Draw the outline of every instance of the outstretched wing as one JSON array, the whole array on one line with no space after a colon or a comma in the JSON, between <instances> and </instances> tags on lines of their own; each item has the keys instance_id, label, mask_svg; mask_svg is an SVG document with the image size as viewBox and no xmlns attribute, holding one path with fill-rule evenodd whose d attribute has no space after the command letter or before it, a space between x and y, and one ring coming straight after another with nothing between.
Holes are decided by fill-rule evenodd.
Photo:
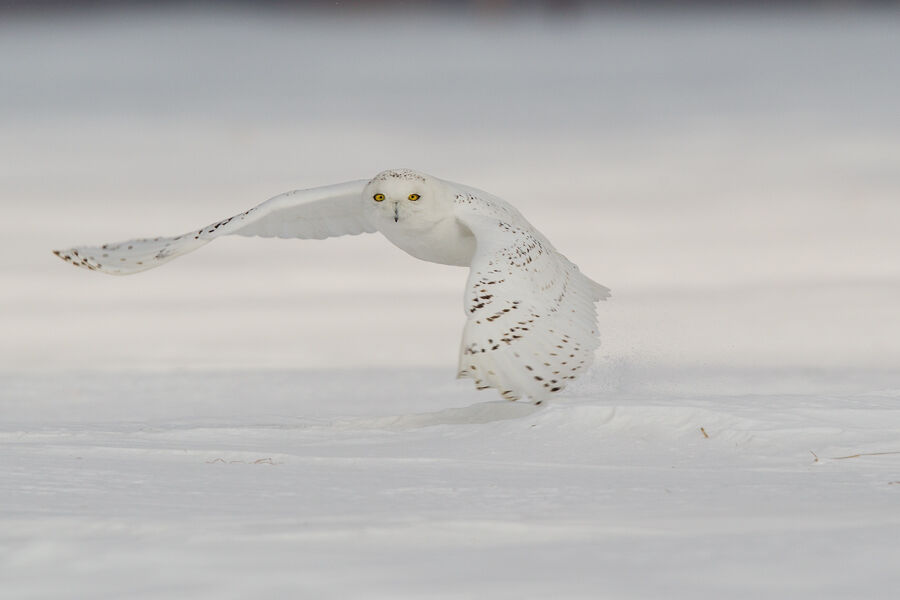
<instances>
[{"instance_id":1,"label":"outstretched wing","mask_svg":"<svg viewBox=\"0 0 900 600\"><path fill-rule=\"evenodd\" d=\"M467 318L460 351L459 377L473 378L478 389L497 388L506 399L515 400L527 396L538 402L565 388L566 384L587 369L599 344L595 302L609 298L609 290L585 276L516 210L500 199L471 188L464 188L456 197L456 217L475 234L477 248L472 263L465 294Z\"/></svg>"},{"instance_id":2,"label":"outstretched wing","mask_svg":"<svg viewBox=\"0 0 900 600\"><path fill-rule=\"evenodd\" d=\"M368 180L360 180L322 187L288 192L275 197L245 212L179 236L132 240L95 246L86 246L53 251L60 258L77 266L116 275L131 274L159 266L179 256L194 250L220 236L234 234L248 236L315 239L344 235L354 235L377 230L365 217L361 193Z\"/></svg>"}]
</instances>

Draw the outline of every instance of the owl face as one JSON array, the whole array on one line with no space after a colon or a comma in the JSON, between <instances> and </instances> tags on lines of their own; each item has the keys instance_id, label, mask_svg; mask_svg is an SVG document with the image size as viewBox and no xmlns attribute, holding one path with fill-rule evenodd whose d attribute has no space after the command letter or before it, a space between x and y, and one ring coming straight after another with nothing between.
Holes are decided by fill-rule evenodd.
<instances>
[{"instance_id":1,"label":"owl face","mask_svg":"<svg viewBox=\"0 0 900 600\"><path fill-rule=\"evenodd\" d=\"M449 211L445 201L446 195L441 188L440 181L430 176L410 170L391 170L380 173L368 183L363 193L363 200L370 215L385 228L391 227L414 228L426 227L445 217Z\"/></svg>"}]
</instances>

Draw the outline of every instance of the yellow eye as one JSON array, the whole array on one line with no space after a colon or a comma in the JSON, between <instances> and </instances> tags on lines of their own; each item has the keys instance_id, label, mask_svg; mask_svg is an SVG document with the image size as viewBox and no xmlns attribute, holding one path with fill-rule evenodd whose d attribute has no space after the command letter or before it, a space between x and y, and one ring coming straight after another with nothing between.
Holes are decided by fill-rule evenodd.
<instances>
[{"instance_id":1,"label":"yellow eye","mask_svg":"<svg viewBox=\"0 0 900 600\"><path fill-rule=\"evenodd\" d=\"M420 197L420 195L413 193L408 196L408 199L411 201L415 201L419 199Z\"/></svg>"},{"instance_id":2,"label":"yellow eye","mask_svg":"<svg viewBox=\"0 0 900 600\"><path fill-rule=\"evenodd\" d=\"M378 193L379 194L375 194L373 198L376 202L382 202L385 198L384 194Z\"/></svg>"}]
</instances>

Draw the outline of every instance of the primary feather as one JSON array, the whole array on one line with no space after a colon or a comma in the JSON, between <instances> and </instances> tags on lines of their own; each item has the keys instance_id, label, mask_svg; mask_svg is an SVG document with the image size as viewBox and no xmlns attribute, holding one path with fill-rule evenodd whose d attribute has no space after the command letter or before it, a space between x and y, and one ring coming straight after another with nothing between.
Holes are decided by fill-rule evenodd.
<instances>
[{"instance_id":1,"label":"primary feather","mask_svg":"<svg viewBox=\"0 0 900 600\"><path fill-rule=\"evenodd\" d=\"M76 266L115 275L126 275L157 267L177 257L192 251L223 235L232 235L312 239L322 239L335 236L350 235L377 231L366 219L362 205L361 193L368 180L360 180L306 190L295 190L274 197L252 209L193 231L176 236L137 239L94 246L82 246L53 252L62 259Z\"/></svg>"}]
</instances>

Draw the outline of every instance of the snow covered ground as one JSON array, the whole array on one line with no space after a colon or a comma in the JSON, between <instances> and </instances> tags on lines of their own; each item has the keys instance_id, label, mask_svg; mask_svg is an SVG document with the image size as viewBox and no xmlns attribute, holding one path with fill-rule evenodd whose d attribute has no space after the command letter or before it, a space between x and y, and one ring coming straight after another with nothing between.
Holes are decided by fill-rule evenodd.
<instances>
[{"instance_id":1,"label":"snow covered ground","mask_svg":"<svg viewBox=\"0 0 900 600\"><path fill-rule=\"evenodd\" d=\"M442 597L699 598L890 598L900 586L900 66L900 13L886 11L807 13L585 13L569 19L394 12L387 14L172 12L0 17L0 598L400 598ZM418 263L374 236L311 243L227 238L155 271L119 279L71 269L48 252L58 246L180 232L231 215L284 190L361 177L404 165L487 189L512 201L583 270L614 290L599 314L604 337L597 368L561 400L545 407L505 403L454 378L464 270Z\"/></svg>"},{"instance_id":2,"label":"snow covered ground","mask_svg":"<svg viewBox=\"0 0 900 600\"><path fill-rule=\"evenodd\" d=\"M547 407L492 401L475 402L468 385L451 380L451 370L356 370L351 371L79 374L4 378L2 441L2 582L10 597L170 598L521 597L621 598L690 597L890 598L896 587L900 554L900 377L869 372L857 386L835 386L812 375L738 374L707 383L716 391L686 391L663 373L643 373L634 379L619 369L616 388L604 387L600 376L563 401Z\"/></svg>"}]
</instances>

